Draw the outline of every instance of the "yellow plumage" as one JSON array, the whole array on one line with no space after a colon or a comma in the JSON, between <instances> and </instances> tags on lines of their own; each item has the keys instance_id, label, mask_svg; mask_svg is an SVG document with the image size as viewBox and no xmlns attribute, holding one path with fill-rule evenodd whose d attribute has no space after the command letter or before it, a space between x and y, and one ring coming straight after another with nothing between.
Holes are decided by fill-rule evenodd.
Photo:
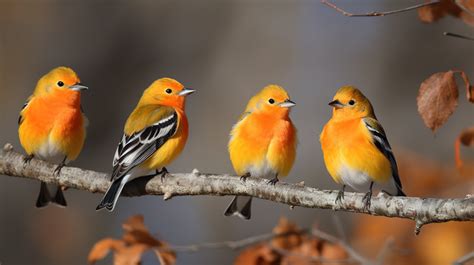
<instances>
[{"instance_id":1,"label":"yellow plumage","mask_svg":"<svg viewBox=\"0 0 474 265\"><path fill-rule=\"evenodd\" d=\"M367 198L369 204L373 182L377 184L385 192L394 195L404 195L398 175L397 165L384 131L377 120L370 102L357 88L346 86L339 89L330 105L334 108L332 117L323 128L320 139L325 165L330 175L337 183L349 186L359 191L370 189ZM338 201L343 195L343 191L338 196Z\"/></svg>"},{"instance_id":2,"label":"yellow plumage","mask_svg":"<svg viewBox=\"0 0 474 265\"><path fill-rule=\"evenodd\" d=\"M163 178L167 172L165 166L172 162L183 150L188 136L188 124L185 112L185 96L195 91L184 87L177 81L170 78L163 78L154 82L144 92L136 107L127 120L124 129L124 134L117 148L113 163L112 183L105 195L101 203L97 206L97 210L104 208L112 211L125 184L133 179L144 176L153 169L157 174L160 169Z\"/></svg>"}]
</instances>

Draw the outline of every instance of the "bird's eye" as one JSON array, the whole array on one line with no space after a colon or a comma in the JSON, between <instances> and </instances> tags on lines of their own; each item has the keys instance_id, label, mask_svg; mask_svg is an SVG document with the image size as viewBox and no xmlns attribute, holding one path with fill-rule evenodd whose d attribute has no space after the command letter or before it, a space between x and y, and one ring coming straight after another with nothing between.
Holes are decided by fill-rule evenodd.
<instances>
[{"instance_id":1,"label":"bird's eye","mask_svg":"<svg viewBox=\"0 0 474 265\"><path fill-rule=\"evenodd\" d=\"M267 101L271 104L274 104L275 102L275 100L271 98Z\"/></svg>"},{"instance_id":2,"label":"bird's eye","mask_svg":"<svg viewBox=\"0 0 474 265\"><path fill-rule=\"evenodd\" d=\"M354 100L350 100L348 103L350 104L348 105L354 105L355 103L355 101Z\"/></svg>"},{"instance_id":3,"label":"bird's eye","mask_svg":"<svg viewBox=\"0 0 474 265\"><path fill-rule=\"evenodd\" d=\"M166 93L171 94L172 93L172 89L169 88L165 90Z\"/></svg>"},{"instance_id":4,"label":"bird's eye","mask_svg":"<svg viewBox=\"0 0 474 265\"><path fill-rule=\"evenodd\" d=\"M63 81L58 81L57 85L60 87L63 87L64 85Z\"/></svg>"}]
</instances>

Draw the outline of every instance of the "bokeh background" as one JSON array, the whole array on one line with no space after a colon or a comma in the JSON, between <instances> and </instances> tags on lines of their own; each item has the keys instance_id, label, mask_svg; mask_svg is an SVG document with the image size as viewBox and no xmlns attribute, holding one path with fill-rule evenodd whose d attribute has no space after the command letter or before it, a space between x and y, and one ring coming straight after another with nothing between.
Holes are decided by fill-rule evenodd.
<instances>
[{"instance_id":1,"label":"bokeh background","mask_svg":"<svg viewBox=\"0 0 474 265\"><path fill-rule=\"evenodd\" d=\"M417 112L416 99L419 84L432 73L452 69L463 69L474 80L474 51L472 42L442 36L443 30L473 35L472 29L457 18L448 17L434 24L422 24L414 11L380 18L348 18L323 5L317 0L170 0L104 1L88 0L0 0L0 144L12 143L17 151L22 151L17 135L18 112L40 77L54 67L64 65L73 67L90 90L83 94L83 107L90 121L88 136L82 154L70 165L110 173L112 158L126 119L144 90L154 80L167 75L198 91L187 99L187 109L191 133L185 151L168 169L172 172L189 172L195 168L203 172L233 173L226 149L229 131L250 97L265 85L275 83L284 86L297 104L291 115L298 130L299 142L297 160L289 177L283 181L294 183L304 181L308 185L324 189L337 189L325 170L318 140L319 133L331 114L328 103L339 86L349 84L357 85L372 101L379 119L384 126L402 168L402 180L409 195L464 197L467 191L454 170L453 143L459 132L473 122L473 107L461 96L457 111L435 135L424 126ZM474 249L472 224L451 224L429 225L418 238L413 235L413 222L321 210L298 208L290 210L288 206L260 200L255 201L252 221L246 221L222 216L231 197L183 197L164 202L161 197L122 198L113 213L94 211L102 195L73 190L65 192L70 206L65 210L54 207L39 210L34 208L39 182L2 176L0 180L0 264L85 264L88 252L95 242L104 237L121 235L121 223L131 214L143 214L150 229L169 243L182 245L213 241L234 240L269 232L281 215L304 227L317 223L320 229L338 235L335 219L340 221L349 239L362 254L374 255L386 237L394 236L398 247L391 252L394 260L400 257L409 259L423 250L438 253L430 244L448 239L436 232L448 226L464 229L454 241L458 247L452 253L440 247L449 254L445 261L421 259L417 264L443 264ZM178 264L230 264L238 253L226 248L178 254ZM335 1L338 5L354 12L380 11L405 7L421 1ZM427 174L422 165L430 169L433 186L425 185L423 181ZM154 256L145 255L145 264L155 264ZM464 148L464 155L472 157L473 151ZM404 234L400 235L400 226L406 227Z\"/></svg>"}]
</instances>

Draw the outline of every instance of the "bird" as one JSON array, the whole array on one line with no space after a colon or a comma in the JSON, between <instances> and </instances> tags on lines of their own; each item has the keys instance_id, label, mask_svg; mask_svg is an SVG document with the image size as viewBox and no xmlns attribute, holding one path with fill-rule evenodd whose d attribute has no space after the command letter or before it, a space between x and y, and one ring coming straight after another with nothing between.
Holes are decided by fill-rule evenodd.
<instances>
[{"instance_id":1,"label":"bird","mask_svg":"<svg viewBox=\"0 0 474 265\"><path fill-rule=\"evenodd\" d=\"M183 150L188 137L188 122L185 112L185 102L186 96L196 91L185 87L175 79L169 78L162 78L155 81L145 90L137 105L126 121L123 135L116 150L113 160L113 170L111 176L111 183L102 200L96 208L97 211L105 208L110 212L114 210L118 199L125 184L137 178L161 175L162 180L168 172L165 166L172 162ZM154 174L147 174L154 170Z\"/></svg>"},{"instance_id":2,"label":"bird","mask_svg":"<svg viewBox=\"0 0 474 265\"><path fill-rule=\"evenodd\" d=\"M345 187L349 186L357 191L368 191L363 198L365 208L370 208L373 187L374 183L385 193L392 196L406 196L403 191L395 158L383 128L377 119L370 101L360 90L353 86L343 86L338 90L333 99L329 104L333 109L332 117L325 125L320 135L320 141L325 164L329 173L336 183L343 185L336 198L336 202L342 203Z\"/></svg>"},{"instance_id":3,"label":"bird","mask_svg":"<svg viewBox=\"0 0 474 265\"><path fill-rule=\"evenodd\" d=\"M244 182L248 177L272 178L267 183L274 185L279 181L279 177L287 176L293 166L296 155L297 139L297 132L295 127L289 116L290 110L296 104L291 100L285 89L280 86L271 84L265 87L249 100L245 110L236 124L232 128L228 145L228 150L231 162L235 171L241 178ZM247 220L251 218L251 207L252 197L248 196L235 196L225 211L225 216L230 216L234 215Z\"/></svg>"},{"instance_id":4,"label":"bird","mask_svg":"<svg viewBox=\"0 0 474 265\"><path fill-rule=\"evenodd\" d=\"M64 166L78 157L83 147L86 136L87 119L82 110L81 103L81 92L89 88L82 84L77 74L69 67L61 66L53 69L39 79L33 93L28 99L21 110L18 122L18 131L20 143L28 155L24 160L25 164L35 157L52 163L59 164L54 170L54 174L59 175ZM39 194L35 206L39 208L47 206L51 202L66 208L67 204L61 187L57 186L55 195L52 197L45 182L41 182Z\"/></svg>"}]
</instances>

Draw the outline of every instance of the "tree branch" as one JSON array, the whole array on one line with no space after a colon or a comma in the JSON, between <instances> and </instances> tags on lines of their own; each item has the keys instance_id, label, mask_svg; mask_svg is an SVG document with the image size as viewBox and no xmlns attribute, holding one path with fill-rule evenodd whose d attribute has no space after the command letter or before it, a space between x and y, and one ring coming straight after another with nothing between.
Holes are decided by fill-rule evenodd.
<instances>
[{"instance_id":1,"label":"tree branch","mask_svg":"<svg viewBox=\"0 0 474 265\"><path fill-rule=\"evenodd\" d=\"M440 3L441 2L437 0L425 3L423 3L408 7L400 9L389 11L379 12L377 11L359 14L356 14L348 12L340 8L334 4L326 0L321 0L321 4L322 3L334 9L345 16L352 17L374 17L390 15L404 12L420 8L426 6L432 5Z\"/></svg>"},{"instance_id":2,"label":"tree branch","mask_svg":"<svg viewBox=\"0 0 474 265\"><path fill-rule=\"evenodd\" d=\"M371 207L366 210L362 199L365 194L346 192L343 203L335 203L338 191L316 189L302 185L278 182L275 186L267 184L267 180L263 179L250 177L244 182L237 176L203 173L194 170L192 173L167 175L162 182L159 177L151 178L139 178L128 184L124 190L122 196L163 195L166 201L174 196L199 195L247 195L267 200L295 206L361 213L377 216L396 217L414 220L416 224L415 234L419 233L422 226L426 224L453 221L474 221L474 197L468 195L464 198L449 199L403 197L392 197L382 194L372 197ZM0 174L16 177L20 177L38 180L84 191L104 193L110 185L108 174L70 167L64 167L59 177L54 174L55 165L40 160L34 159L27 164L23 162L24 156L14 151L12 145L6 144L0 155Z\"/></svg>"}]
</instances>

